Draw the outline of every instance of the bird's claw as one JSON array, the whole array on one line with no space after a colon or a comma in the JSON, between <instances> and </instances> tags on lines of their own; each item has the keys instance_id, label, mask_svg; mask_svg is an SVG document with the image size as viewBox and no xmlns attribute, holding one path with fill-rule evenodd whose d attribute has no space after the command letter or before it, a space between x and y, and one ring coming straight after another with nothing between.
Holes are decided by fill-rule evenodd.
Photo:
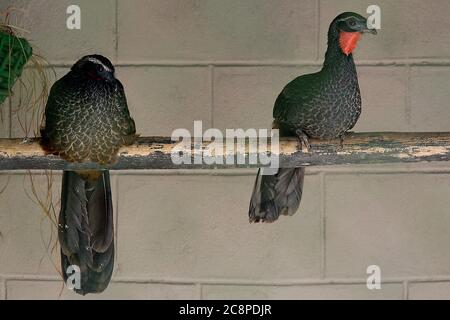
<instances>
[{"instance_id":1,"label":"bird's claw","mask_svg":"<svg viewBox=\"0 0 450 320\"><path fill-rule=\"evenodd\" d=\"M311 149L311 144L310 144L308 136L303 132L301 131L296 131L297 136L300 147L301 150L307 153L309 153Z\"/></svg>"},{"instance_id":2,"label":"bird's claw","mask_svg":"<svg viewBox=\"0 0 450 320\"><path fill-rule=\"evenodd\" d=\"M29 143L32 139L29 137L24 137L20 143L21 144L25 144Z\"/></svg>"},{"instance_id":3,"label":"bird's claw","mask_svg":"<svg viewBox=\"0 0 450 320\"><path fill-rule=\"evenodd\" d=\"M340 141L340 146L339 144L341 151L344 147L344 136L342 135L339 137Z\"/></svg>"}]
</instances>

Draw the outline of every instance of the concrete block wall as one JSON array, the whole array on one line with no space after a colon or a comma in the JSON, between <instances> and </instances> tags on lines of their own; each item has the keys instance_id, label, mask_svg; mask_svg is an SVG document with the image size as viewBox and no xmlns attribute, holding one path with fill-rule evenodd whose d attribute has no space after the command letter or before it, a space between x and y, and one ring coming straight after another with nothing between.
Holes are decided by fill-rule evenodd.
<instances>
[{"instance_id":1,"label":"concrete block wall","mask_svg":"<svg viewBox=\"0 0 450 320\"><path fill-rule=\"evenodd\" d=\"M450 163L426 163L413 165L346 166L308 169L301 209L292 217L282 217L277 223L266 225L248 225L247 210L256 170L126 171L113 173L113 191L116 221L117 260L112 284L104 294L84 298L191 299L251 298L298 299L399 299L450 298ZM355 54L363 100L363 112L355 131L450 131L450 18L450 3L446 0L353 1L347 0L132 0L71 1L67 0L5 0L0 5L1 11L11 4L28 12L26 23L33 43L50 62L59 78L80 56L96 52L110 57L117 67L117 75L125 87L131 112L142 135L170 135L175 128L192 128L194 120L203 120L203 128L266 128L270 126L273 102L284 85L298 75L319 70L323 59L328 24L338 13L349 10L364 14L368 4L378 4L382 11L382 29L377 36L364 36ZM27 172L0 172L0 271L0 299L83 299L63 288L59 276L58 250L52 249L51 223L34 202ZM15 112L8 102L2 106L1 137L23 137ZM65 29L66 9L69 4L79 4L82 11L82 30ZM382 290L368 290L366 286L366 267L377 264L381 269ZM54 201L59 200L60 174L54 173ZM45 177L39 171L34 178L40 192L44 192Z\"/></svg>"}]
</instances>

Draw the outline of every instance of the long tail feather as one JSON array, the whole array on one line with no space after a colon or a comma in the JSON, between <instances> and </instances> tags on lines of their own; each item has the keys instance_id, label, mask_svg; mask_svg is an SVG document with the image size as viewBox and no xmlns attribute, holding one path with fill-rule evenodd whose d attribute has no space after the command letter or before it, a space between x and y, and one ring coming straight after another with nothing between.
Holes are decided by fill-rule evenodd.
<instances>
[{"instance_id":1,"label":"long tail feather","mask_svg":"<svg viewBox=\"0 0 450 320\"><path fill-rule=\"evenodd\" d=\"M298 209L302 196L305 168L280 168L275 175L263 175L260 168L256 179L253 192L250 203L249 212L249 222L272 222L278 219L279 215L293 215Z\"/></svg>"},{"instance_id":2,"label":"long tail feather","mask_svg":"<svg viewBox=\"0 0 450 320\"><path fill-rule=\"evenodd\" d=\"M61 209L59 217L59 237L61 248L61 262L65 282L72 273L67 273L69 266L74 265L80 269L80 284L73 289L79 294L96 293L102 292L108 285L112 275L114 260L114 241L113 214L109 172L105 171L98 172L94 171L84 172L64 171L61 201Z\"/></svg>"}]
</instances>

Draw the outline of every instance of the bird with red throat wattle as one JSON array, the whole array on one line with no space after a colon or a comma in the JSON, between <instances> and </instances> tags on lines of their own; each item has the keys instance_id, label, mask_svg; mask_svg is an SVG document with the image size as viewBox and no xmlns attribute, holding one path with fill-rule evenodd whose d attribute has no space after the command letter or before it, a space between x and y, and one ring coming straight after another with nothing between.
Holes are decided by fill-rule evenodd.
<instances>
[{"instance_id":1,"label":"bird with red throat wattle","mask_svg":"<svg viewBox=\"0 0 450 320\"><path fill-rule=\"evenodd\" d=\"M277 98L273 109L274 127L280 129L280 136L297 136L304 148L309 149L309 138L324 139L343 138L344 133L354 127L361 113L361 99L356 68L353 58L353 52L363 33L377 34L376 30L368 27L367 19L357 13L346 12L339 15L331 22L328 33L328 45L322 69L316 73L299 76L286 85ZM280 168L276 174L266 175L259 169L249 207L249 222L273 222L281 215L292 215L297 211L302 197L305 167L298 168Z\"/></svg>"}]
</instances>

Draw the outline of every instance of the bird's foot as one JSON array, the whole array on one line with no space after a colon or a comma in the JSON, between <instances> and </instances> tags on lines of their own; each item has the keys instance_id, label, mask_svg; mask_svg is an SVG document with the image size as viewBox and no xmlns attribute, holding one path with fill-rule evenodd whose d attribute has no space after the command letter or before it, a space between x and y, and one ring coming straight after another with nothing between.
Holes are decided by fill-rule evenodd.
<instances>
[{"instance_id":1,"label":"bird's foot","mask_svg":"<svg viewBox=\"0 0 450 320\"><path fill-rule=\"evenodd\" d=\"M24 137L20 143L23 144L27 144L32 141L32 138L28 137Z\"/></svg>"},{"instance_id":2,"label":"bird's foot","mask_svg":"<svg viewBox=\"0 0 450 320\"><path fill-rule=\"evenodd\" d=\"M339 149L342 150L344 146L344 135L340 135L339 137L340 141Z\"/></svg>"},{"instance_id":3,"label":"bird's foot","mask_svg":"<svg viewBox=\"0 0 450 320\"><path fill-rule=\"evenodd\" d=\"M310 152L311 146L308 136L302 131L300 130L298 130L294 133L296 133L300 146L300 149L305 152L308 153Z\"/></svg>"},{"instance_id":4,"label":"bird's foot","mask_svg":"<svg viewBox=\"0 0 450 320\"><path fill-rule=\"evenodd\" d=\"M341 151L344 147L344 141L346 134L350 134L355 132L351 131L348 131L344 133L343 132L340 136L339 134L340 143L339 148Z\"/></svg>"}]
</instances>

